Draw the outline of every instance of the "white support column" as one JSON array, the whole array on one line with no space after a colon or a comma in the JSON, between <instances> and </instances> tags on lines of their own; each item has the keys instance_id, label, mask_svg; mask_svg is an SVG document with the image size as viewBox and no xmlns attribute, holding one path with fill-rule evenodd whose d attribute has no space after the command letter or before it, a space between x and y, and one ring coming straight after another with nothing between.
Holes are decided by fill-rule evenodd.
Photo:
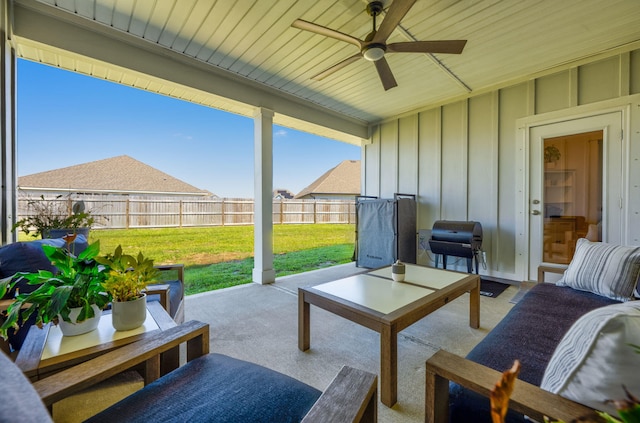
<instances>
[{"instance_id":1,"label":"white support column","mask_svg":"<svg viewBox=\"0 0 640 423\"><path fill-rule=\"evenodd\" d=\"M275 282L275 272L273 268L273 206L272 202L273 180L273 111L265 108L257 108L254 114L254 259L253 282L264 284Z\"/></svg>"},{"instance_id":2,"label":"white support column","mask_svg":"<svg viewBox=\"0 0 640 423\"><path fill-rule=\"evenodd\" d=\"M11 230L16 215L17 199L16 191L17 183L16 160L16 53L10 42L11 26L10 6L8 0L0 0L0 129L0 180L1 184L0 207L1 214L0 229L0 244L5 244L16 241L16 235Z\"/></svg>"}]
</instances>

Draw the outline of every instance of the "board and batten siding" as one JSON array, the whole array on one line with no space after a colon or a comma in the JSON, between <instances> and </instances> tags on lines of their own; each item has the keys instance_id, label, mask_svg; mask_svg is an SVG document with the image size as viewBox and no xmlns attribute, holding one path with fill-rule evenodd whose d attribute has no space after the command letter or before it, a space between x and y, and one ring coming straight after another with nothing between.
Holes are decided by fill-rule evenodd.
<instances>
[{"instance_id":1,"label":"board and batten siding","mask_svg":"<svg viewBox=\"0 0 640 423\"><path fill-rule=\"evenodd\" d=\"M640 50L633 50L568 65L560 70L465 98L461 100L385 121L372 127L371 142L363 146L363 194L391 199L394 193L416 194L418 203L417 229L431 229L436 220L471 220L480 222L483 227L483 246L487 259L487 269L481 269L481 273L517 280L523 279L517 271L517 261L526 259L517 255L518 207L517 200L522 188L524 170L518 164L517 155L522 154L517 125L519 119L554 112L565 112L569 116L581 106L640 94ZM628 117L629 127L629 186L626 192L627 223L629 244L640 245L640 110L635 106ZM419 249L419 264L433 264L433 256ZM461 259L456 268L466 272L466 262Z\"/></svg>"}]
</instances>

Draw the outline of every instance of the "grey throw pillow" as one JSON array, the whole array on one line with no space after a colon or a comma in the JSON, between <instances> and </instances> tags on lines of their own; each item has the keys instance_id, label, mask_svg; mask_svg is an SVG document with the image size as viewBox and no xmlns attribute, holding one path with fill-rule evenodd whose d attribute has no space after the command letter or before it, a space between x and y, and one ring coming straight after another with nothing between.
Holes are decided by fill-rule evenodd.
<instances>
[{"instance_id":1,"label":"grey throw pillow","mask_svg":"<svg viewBox=\"0 0 640 423\"><path fill-rule=\"evenodd\" d=\"M556 284L560 286L568 286L576 289L590 292L621 301L627 301L632 299L640 274L640 247L625 246L596 242L591 242L583 238L577 241L576 250L573 258L562 278Z\"/></svg>"}]
</instances>

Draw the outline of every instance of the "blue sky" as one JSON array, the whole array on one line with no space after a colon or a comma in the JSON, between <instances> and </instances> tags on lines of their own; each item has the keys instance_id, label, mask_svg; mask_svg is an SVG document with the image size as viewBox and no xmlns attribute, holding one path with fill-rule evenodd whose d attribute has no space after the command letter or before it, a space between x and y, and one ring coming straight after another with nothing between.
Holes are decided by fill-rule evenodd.
<instances>
[{"instance_id":1,"label":"blue sky","mask_svg":"<svg viewBox=\"0 0 640 423\"><path fill-rule=\"evenodd\" d=\"M197 105L98 79L23 60L18 60L18 176L26 175L112 157L125 154L197 187L223 197L253 198L253 119ZM274 126L274 188L285 188L296 194L324 173L344 160L360 160L360 147L281 127Z\"/></svg>"}]
</instances>

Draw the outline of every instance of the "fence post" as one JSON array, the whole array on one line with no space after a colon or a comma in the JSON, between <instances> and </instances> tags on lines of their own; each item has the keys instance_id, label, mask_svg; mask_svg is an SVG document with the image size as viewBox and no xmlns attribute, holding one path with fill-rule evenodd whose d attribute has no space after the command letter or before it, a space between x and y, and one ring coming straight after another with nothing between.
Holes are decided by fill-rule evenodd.
<instances>
[{"instance_id":1,"label":"fence post","mask_svg":"<svg viewBox=\"0 0 640 423\"><path fill-rule=\"evenodd\" d=\"M225 226L225 198L223 198L221 204L221 226Z\"/></svg>"},{"instance_id":2,"label":"fence post","mask_svg":"<svg viewBox=\"0 0 640 423\"><path fill-rule=\"evenodd\" d=\"M183 224L183 202L181 199L179 202L179 227L182 228Z\"/></svg>"},{"instance_id":3,"label":"fence post","mask_svg":"<svg viewBox=\"0 0 640 423\"><path fill-rule=\"evenodd\" d=\"M282 198L280 198L280 211L279 215L280 219L280 224L284 224L284 202Z\"/></svg>"},{"instance_id":4,"label":"fence post","mask_svg":"<svg viewBox=\"0 0 640 423\"><path fill-rule=\"evenodd\" d=\"M349 206L350 210L349 217L350 217L350 223L356 224L355 223L357 220L357 211L355 203L353 203L353 204ZM352 216L354 219L355 220L351 220ZM353 210L353 212L350 211Z\"/></svg>"},{"instance_id":5,"label":"fence post","mask_svg":"<svg viewBox=\"0 0 640 423\"><path fill-rule=\"evenodd\" d=\"M315 199L313 203L313 223L316 224L317 222L317 205L318 199Z\"/></svg>"},{"instance_id":6,"label":"fence post","mask_svg":"<svg viewBox=\"0 0 640 423\"><path fill-rule=\"evenodd\" d=\"M349 206L347 208L347 223L351 223L351 204L349 204Z\"/></svg>"},{"instance_id":7,"label":"fence post","mask_svg":"<svg viewBox=\"0 0 640 423\"><path fill-rule=\"evenodd\" d=\"M125 216L125 225L128 230L130 227L130 202L129 198L126 199Z\"/></svg>"}]
</instances>

